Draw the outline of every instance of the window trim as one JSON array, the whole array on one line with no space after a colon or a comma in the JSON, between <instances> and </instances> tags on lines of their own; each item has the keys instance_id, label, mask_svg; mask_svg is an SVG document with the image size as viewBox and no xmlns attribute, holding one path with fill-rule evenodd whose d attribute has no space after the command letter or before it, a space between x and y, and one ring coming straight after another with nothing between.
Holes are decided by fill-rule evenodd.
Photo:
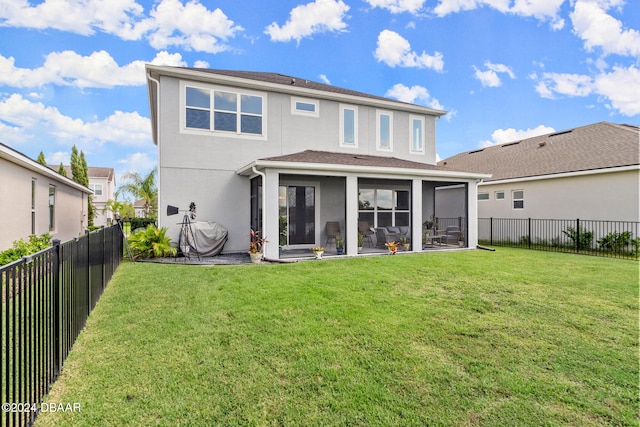
<instances>
[{"instance_id":1,"label":"window trim","mask_svg":"<svg viewBox=\"0 0 640 427\"><path fill-rule=\"evenodd\" d=\"M358 148L358 107L355 105L344 104L340 104L339 109L339 139L340 147L351 148ZM354 143L349 143L345 142L344 121L344 114L345 110L352 110L354 113Z\"/></svg>"},{"instance_id":2,"label":"window trim","mask_svg":"<svg viewBox=\"0 0 640 427\"><path fill-rule=\"evenodd\" d=\"M214 135L221 137L256 140L267 140L268 118L268 113L267 109L268 101L268 94L264 92L217 85L210 85L197 82L180 80L180 132L186 134L192 134L208 136ZM237 126L235 131L214 130L215 111L214 98L216 91L223 92L233 93L237 95L237 105L235 114L237 114ZM191 88L209 91L210 100L208 109L197 107L188 107L186 104L186 92L187 88ZM204 129L187 127L187 108L193 108L209 112L209 129ZM241 115L247 115L255 117L261 117L262 121L262 134L242 133L241 128ZM241 99L242 95L256 96L262 98L262 112L260 116L252 113L243 113Z\"/></svg>"},{"instance_id":3,"label":"window trim","mask_svg":"<svg viewBox=\"0 0 640 427\"><path fill-rule=\"evenodd\" d=\"M56 220L55 210L56 202L55 204L56 198L56 185L49 184L48 208L49 214L49 232L55 232L55 226Z\"/></svg>"},{"instance_id":4,"label":"window trim","mask_svg":"<svg viewBox=\"0 0 640 427\"><path fill-rule=\"evenodd\" d=\"M101 183L91 183L90 182L89 187L94 193L94 195L98 196L102 196L103 194L103 184ZM97 191L99 186L99 194Z\"/></svg>"},{"instance_id":5,"label":"window trim","mask_svg":"<svg viewBox=\"0 0 640 427\"><path fill-rule=\"evenodd\" d=\"M512 209L515 210L519 210L524 209L524 190L520 189L516 190L512 190ZM518 192L522 192L522 197L520 198L516 198L514 194ZM516 207L516 202L522 202L522 206L520 207Z\"/></svg>"},{"instance_id":6,"label":"window trim","mask_svg":"<svg viewBox=\"0 0 640 427\"><path fill-rule=\"evenodd\" d=\"M425 149L425 118L421 116L411 115L409 117L409 136L410 134L409 142L410 146L409 149L410 153L415 154L425 154L426 150ZM420 122L421 126L421 132L420 149L414 149L414 140L413 129L414 131L413 125L416 120Z\"/></svg>"},{"instance_id":7,"label":"window trim","mask_svg":"<svg viewBox=\"0 0 640 427\"><path fill-rule=\"evenodd\" d=\"M495 200L505 200L505 192L503 191L495 191L494 196ZM501 196L503 197L498 197L499 194L503 195Z\"/></svg>"},{"instance_id":8,"label":"window trim","mask_svg":"<svg viewBox=\"0 0 640 427\"><path fill-rule=\"evenodd\" d=\"M393 152L393 112L385 110L376 110L376 151ZM381 144L382 135L381 134L381 116L385 115L389 117L389 147L383 147Z\"/></svg>"},{"instance_id":9,"label":"window trim","mask_svg":"<svg viewBox=\"0 0 640 427\"><path fill-rule=\"evenodd\" d=\"M307 98L295 97L291 96L291 115L298 115L302 116L318 118L320 113L319 111L320 105L318 100ZM297 103L302 103L314 105L314 110L313 112L305 110L301 110L297 108Z\"/></svg>"},{"instance_id":10,"label":"window trim","mask_svg":"<svg viewBox=\"0 0 640 427\"><path fill-rule=\"evenodd\" d=\"M488 192L484 192L480 193L480 191L477 195L477 200L480 201L489 201L490 199L490 195ZM481 196L486 196L486 198L481 198Z\"/></svg>"}]
</instances>

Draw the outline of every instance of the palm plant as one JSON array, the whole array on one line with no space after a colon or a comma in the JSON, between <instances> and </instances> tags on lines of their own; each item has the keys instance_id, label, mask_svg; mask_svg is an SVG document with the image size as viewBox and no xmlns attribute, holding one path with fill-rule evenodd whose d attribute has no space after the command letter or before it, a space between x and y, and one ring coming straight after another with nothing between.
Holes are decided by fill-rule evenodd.
<instances>
[{"instance_id":1,"label":"palm plant","mask_svg":"<svg viewBox=\"0 0 640 427\"><path fill-rule=\"evenodd\" d=\"M151 217L151 207L157 202L157 188L155 183L157 170L155 166L149 173L149 174L144 177L135 172L131 172L123 174L122 179L128 181L121 185L117 193L128 193L132 195L137 199L140 199L144 201L145 217Z\"/></svg>"},{"instance_id":2,"label":"palm plant","mask_svg":"<svg viewBox=\"0 0 640 427\"><path fill-rule=\"evenodd\" d=\"M159 229L153 225L149 225L146 229L133 233L128 239L130 247L133 253L133 258L149 258L171 256L175 256L177 251L176 248L170 246L171 240L166 234L168 228L164 227Z\"/></svg>"}]
</instances>

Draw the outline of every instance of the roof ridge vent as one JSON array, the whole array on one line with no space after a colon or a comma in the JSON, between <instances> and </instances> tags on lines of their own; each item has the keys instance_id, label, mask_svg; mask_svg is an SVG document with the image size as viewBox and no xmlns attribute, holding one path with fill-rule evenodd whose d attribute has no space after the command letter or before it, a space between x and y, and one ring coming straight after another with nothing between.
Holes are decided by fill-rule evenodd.
<instances>
[{"instance_id":1,"label":"roof ridge vent","mask_svg":"<svg viewBox=\"0 0 640 427\"><path fill-rule=\"evenodd\" d=\"M554 133L548 135L548 137L552 137L565 134L570 133L574 130L573 129L569 129L569 130L562 131Z\"/></svg>"},{"instance_id":2,"label":"roof ridge vent","mask_svg":"<svg viewBox=\"0 0 640 427\"><path fill-rule=\"evenodd\" d=\"M475 151L470 151L469 154L472 154L484 151L484 147L483 149L473 150Z\"/></svg>"}]
</instances>

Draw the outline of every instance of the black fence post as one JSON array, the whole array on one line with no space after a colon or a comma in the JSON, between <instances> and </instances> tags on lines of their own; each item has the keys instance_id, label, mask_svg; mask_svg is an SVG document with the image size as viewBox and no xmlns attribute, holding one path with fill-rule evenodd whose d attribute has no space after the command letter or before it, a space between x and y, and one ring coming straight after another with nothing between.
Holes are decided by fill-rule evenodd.
<instances>
[{"instance_id":1,"label":"black fence post","mask_svg":"<svg viewBox=\"0 0 640 427\"><path fill-rule=\"evenodd\" d=\"M579 253L580 251L580 220L578 219L576 219L576 252Z\"/></svg>"},{"instance_id":2,"label":"black fence post","mask_svg":"<svg viewBox=\"0 0 640 427\"><path fill-rule=\"evenodd\" d=\"M91 245L90 230L86 229L85 231L87 240L86 243L87 248L86 252L87 258L86 257L87 269L86 279L87 293L87 311L85 319L88 317L91 312L92 306L91 300L92 302L91 269ZM86 320L82 320L83 327Z\"/></svg>"},{"instance_id":3,"label":"black fence post","mask_svg":"<svg viewBox=\"0 0 640 427\"><path fill-rule=\"evenodd\" d=\"M53 331L53 359L54 373L53 377L56 378L61 371L62 363L62 357L60 316L60 280L61 260L60 247L61 241L58 239L53 239L52 242L54 249L53 253L52 278L53 316L52 327Z\"/></svg>"},{"instance_id":4,"label":"black fence post","mask_svg":"<svg viewBox=\"0 0 640 427\"><path fill-rule=\"evenodd\" d=\"M531 227L531 222L532 220L529 216L528 221L528 249L531 249L531 242L532 238Z\"/></svg>"},{"instance_id":5,"label":"black fence post","mask_svg":"<svg viewBox=\"0 0 640 427\"><path fill-rule=\"evenodd\" d=\"M493 245L493 217L490 217L490 245Z\"/></svg>"}]
</instances>

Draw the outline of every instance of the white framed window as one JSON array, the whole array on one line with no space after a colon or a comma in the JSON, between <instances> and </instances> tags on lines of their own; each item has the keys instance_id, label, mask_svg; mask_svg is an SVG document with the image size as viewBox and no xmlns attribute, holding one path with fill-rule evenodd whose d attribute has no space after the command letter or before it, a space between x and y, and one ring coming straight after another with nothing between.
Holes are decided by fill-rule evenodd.
<instances>
[{"instance_id":1,"label":"white framed window","mask_svg":"<svg viewBox=\"0 0 640 427\"><path fill-rule=\"evenodd\" d=\"M55 229L55 197L56 187L53 185L49 185L49 231L54 231Z\"/></svg>"},{"instance_id":2,"label":"white framed window","mask_svg":"<svg viewBox=\"0 0 640 427\"><path fill-rule=\"evenodd\" d=\"M358 146L358 111L356 106L346 105L340 105L340 124L339 128L340 136L340 146L345 147L352 147L354 148Z\"/></svg>"},{"instance_id":3,"label":"white framed window","mask_svg":"<svg viewBox=\"0 0 640 427\"><path fill-rule=\"evenodd\" d=\"M295 115L299 115L311 117L319 117L319 101L305 98L291 97L291 113Z\"/></svg>"},{"instance_id":4,"label":"white framed window","mask_svg":"<svg viewBox=\"0 0 640 427\"><path fill-rule=\"evenodd\" d=\"M410 116L410 152L417 154L425 154L425 145L424 118L416 116Z\"/></svg>"},{"instance_id":5,"label":"white framed window","mask_svg":"<svg viewBox=\"0 0 640 427\"><path fill-rule=\"evenodd\" d=\"M35 219L36 215L35 216L36 210L35 212L36 204L36 178L32 178L31 187L31 234L36 234L35 227L35 223L36 223Z\"/></svg>"},{"instance_id":6,"label":"white framed window","mask_svg":"<svg viewBox=\"0 0 640 427\"><path fill-rule=\"evenodd\" d=\"M370 227L405 226L410 226L411 217L410 200L411 194L409 189L388 187L386 188L374 186L365 186L358 189L359 196L359 220L368 222Z\"/></svg>"},{"instance_id":7,"label":"white framed window","mask_svg":"<svg viewBox=\"0 0 640 427\"><path fill-rule=\"evenodd\" d=\"M103 185L101 184L89 184L89 188L94 191L94 195L99 196L101 196L103 193Z\"/></svg>"},{"instance_id":8,"label":"white framed window","mask_svg":"<svg viewBox=\"0 0 640 427\"><path fill-rule=\"evenodd\" d=\"M490 199L489 194L490 193L478 193L477 197L478 201L486 201Z\"/></svg>"},{"instance_id":9,"label":"white framed window","mask_svg":"<svg viewBox=\"0 0 640 427\"><path fill-rule=\"evenodd\" d=\"M377 129L376 138L377 146L377 150L382 151L393 151L393 113L388 111L378 111L377 114L376 125Z\"/></svg>"},{"instance_id":10,"label":"white framed window","mask_svg":"<svg viewBox=\"0 0 640 427\"><path fill-rule=\"evenodd\" d=\"M515 190L512 192L513 208L514 209L524 209L524 191L522 190Z\"/></svg>"},{"instance_id":11,"label":"white framed window","mask_svg":"<svg viewBox=\"0 0 640 427\"><path fill-rule=\"evenodd\" d=\"M198 86L182 82L183 105L182 114L182 129L187 131L216 132L224 133L230 136L244 136L266 139L266 94L250 91L239 91L235 89L212 86Z\"/></svg>"},{"instance_id":12,"label":"white framed window","mask_svg":"<svg viewBox=\"0 0 640 427\"><path fill-rule=\"evenodd\" d=\"M505 199L505 195L504 191L496 191L495 194L495 199L498 200L503 200Z\"/></svg>"}]
</instances>

